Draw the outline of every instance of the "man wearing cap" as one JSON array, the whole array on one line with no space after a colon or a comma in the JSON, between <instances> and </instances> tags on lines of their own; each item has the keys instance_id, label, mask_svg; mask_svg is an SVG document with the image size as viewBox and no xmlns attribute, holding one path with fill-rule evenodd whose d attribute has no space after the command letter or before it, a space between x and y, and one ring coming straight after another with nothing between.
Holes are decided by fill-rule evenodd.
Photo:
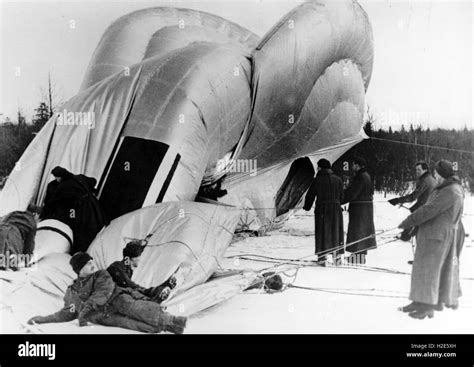
<instances>
[{"instance_id":1,"label":"man wearing cap","mask_svg":"<svg viewBox=\"0 0 474 367\"><path fill-rule=\"evenodd\" d=\"M417 201L414 205L409 208L410 212L413 212L425 203L436 185L436 182L431 174L430 174L427 163L423 161L420 161L415 164L415 169L417 180L415 190L411 193L407 195L389 200L388 201L391 205L395 205L410 202ZM416 234L416 228L410 228L403 231L401 238L402 240L407 241Z\"/></svg>"},{"instance_id":2,"label":"man wearing cap","mask_svg":"<svg viewBox=\"0 0 474 367\"><path fill-rule=\"evenodd\" d=\"M90 322L108 326L114 326L148 333L169 332L182 334L186 325L186 317L177 317L163 311L160 305L148 300L134 298L132 294L124 289L117 287L110 275L106 270L95 271L92 257L84 252L78 252L71 258L70 263L74 271L78 274L78 278L67 289L64 299L64 308L53 314L46 316L35 316L28 321L29 324L36 323L67 322L77 318L80 326L85 326Z\"/></svg>"},{"instance_id":3,"label":"man wearing cap","mask_svg":"<svg viewBox=\"0 0 474 367\"><path fill-rule=\"evenodd\" d=\"M123 260L114 262L107 269L107 270L117 285L121 287L133 289L154 301L160 303L167 299L171 291L176 285L176 279L173 275L164 283L158 287L145 288L132 281L133 272L133 268L138 267L144 248L140 241L130 241L123 250Z\"/></svg>"},{"instance_id":4,"label":"man wearing cap","mask_svg":"<svg viewBox=\"0 0 474 367\"><path fill-rule=\"evenodd\" d=\"M408 312L410 316L417 319L430 318L434 316L434 310L443 310L443 304L454 309L458 307L458 298L461 294L459 279L459 258L464 238L464 233L461 221L464 195L459 178L455 174L450 161L442 160L436 163L434 175L438 184L434 189L427 202L404 220L398 227L404 229L418 226L418 231L416 235L417 245L411 278L411 288L409 298L413 303L399 309L404 312Z\"/></svg>"},{"instance_id":5,"label":"man wearing cap","mask_svg":"<svg viewBox=\"0 0 474 367\"><path fill-rule=\"evenodd\" d=\"M373 215L373 196L374 190L372 180L366 168L366 162L364 158L360 157L355 157L352 164L352 170L355 171L355 175L351 183L344 192L344 196L342 204L349 203L349 219L346 243L346 250L353 253L348 259L348 261L355 264L360 263L364 264L366 261L367 250L376 248L375 229Z\"/></svg>"},{"instance_id":6,"label":"man wearing cap","mask_svg":"<svg viewBox=\"0 0 474 367\"><path fill-rule=\"evenodd\" d=\"M343 184L341 179L332 172L330 162L325 159L320 159L317 164L317 174L311 184L305 197L304 210L310 211L316 196L316 203L314 212L315 230L315 251L318 256L318 262L324 266L328 254L332 252L336 264L337 262L337 256L344 252L343 246L343 220L342 216L341 203L343 196Z\"/></svg>"}]
</instances>

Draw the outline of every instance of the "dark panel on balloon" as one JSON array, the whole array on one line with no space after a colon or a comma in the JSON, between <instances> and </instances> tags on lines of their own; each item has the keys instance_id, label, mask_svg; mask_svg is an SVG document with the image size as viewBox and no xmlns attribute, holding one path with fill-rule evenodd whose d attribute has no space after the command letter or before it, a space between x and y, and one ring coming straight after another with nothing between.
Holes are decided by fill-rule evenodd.
<instances>
[{"instance_id":1,"label":"dark panel on balloon","mask_svg":"<svg viewBox=\"0 0 474 367\"><path fill-rule=\"evenodd\" d=\"M160 142L126 136L114 160L100 197L100 201L109 219L111 220L131 211L141 208L154 178L169 147L168 145Z\"/></svg>"}]
</instances>

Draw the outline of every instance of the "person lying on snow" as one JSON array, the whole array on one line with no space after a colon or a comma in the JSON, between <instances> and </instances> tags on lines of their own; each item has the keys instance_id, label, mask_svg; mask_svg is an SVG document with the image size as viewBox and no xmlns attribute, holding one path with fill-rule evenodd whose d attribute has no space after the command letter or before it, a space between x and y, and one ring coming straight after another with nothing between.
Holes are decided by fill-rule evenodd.
<instances>
[{"instance_id":1,"label":"person lying on snow","mask_svg":"<svg viewBox=\"0 0 474 367\"><path fill-rule=\"evenodd\" d=\"M162 310L160 305L143 297L135 298L135 292L129 292L130 288L122 288L117 286L110 275L106 270L95 271L91 256L83 252L78 252L71 258L70 263L74 271L78 274L78 278L67 289L64 299L64 308L53 314L46 316L36 316L28 320L28 324L39 323L68 322L77 318L80 326L85 326L90 322L108 326L114 326L149 333L170 332L178 334L182 334L186 325L187 318L172 315Z\"/></svg>"},{"instance_id":2,"label":"person lying on snow","mask_svg":"<svg viewBox=\"0 0 474 367\"><path fill-rule=\"evenodd\" d=\"M173 275L164 283L156 287L145 288L137 284L131 280L133 273L133 268L138 267L144 247L142 246L140 241L130 241L123 250L123 260L114 262L107 269L107 270L117 285L121 287L130 288L134 289L154 301L160 303L167 299L171 291L176 285L176 279Z\"/></svg>"},{"instance_id":3,"label":"person lying on snow","mask_svg":"<svg viewBox=\"0 0 474 367\"><path fill-rule=\"evenodd\" d=\"M18 255L23 255L32 256L35 246L35 237L37 225L35 215L37 208L33 205L29 205L27 211L14 211L0 218L0 253L2 261L0 261L0 270L4 270L8 269L15 270L29 262L27 258L23 259Z\"/></svg>"}]
</instances>

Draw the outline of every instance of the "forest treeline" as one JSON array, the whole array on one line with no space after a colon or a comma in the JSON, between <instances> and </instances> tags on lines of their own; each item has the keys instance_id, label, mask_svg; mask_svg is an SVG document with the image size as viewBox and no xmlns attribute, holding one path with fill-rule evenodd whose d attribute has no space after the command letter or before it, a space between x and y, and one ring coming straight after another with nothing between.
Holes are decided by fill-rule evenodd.
<instances>
[{"instance_id":1,"label":"forest treeline","mask_svg":"<svg viewBox=\"0 0 474 367\"><path fill-rule=\"evenodd\" d=\"M446 159L453 162L458 175L462 180L464 188L470 192L474 183L474 166L473 162L474 156L474 130L465 128L461 130L449 129L431 129L410 125L407 130L403 125L400 130L395 131L390 128L386 130L382 129L374 130L372 122L366 122L364 130L369 137L348 151L334 163L334 171L347 181L352 174L346 170L348 166L345 162L351 162L354 156L360 156L366 159L368 170L372 177L376 191L401 194L412 188L415 180L415 163L419 161L425 161L432 172L436 162L441 159Z\"/></svg>"},{"instance_id":2,"label":"forest treeline","mask_svg":"<svg viewBox=\"0 0 474 367\"><path fill-rule=\"evenodd\" d=\"M343 169L351 167L343 162L350 162L354 156L358 155L366 159L368 164L368 170L372 176L376 190L391 193L403 193L410 189L415 178L415 171L414 166L417 161L423 160L427 162L431 170L439 159L447 159L456 163L459 176L462 178L464 187L470 191L474 182L474 155L470 152L474 151L474 130L465 128L461 130L447 129L433 129L411 126L397 130L373 129L373 123L369 120L364 124L364 129L369 138L363 141L345 153L334 165L334 171L348 181L352 173ZM4 180L12 170L23 152L36 134L51 116L52 112L46 103L41 103L31 121L27 123L25 117L19 113L15 122L8 121L0 125L0 187L2 187Z\"/></svg>"},{"instance_id":3,"label":"forest treeline","mask_svg":"<svg viewBox=\"0 0 474 367\"><path fill-rule=\"evenodd\" d=\"M31 121L27 122L26 117L19 111L15 122L7 118L5 122L0 125L0 187L2 187L5 179L14 168L16 163L19 159L24 151L35 136L53 114L51 110L46 103L42 102L36 110L34 115Z\"/></svg>"}]
</instances>

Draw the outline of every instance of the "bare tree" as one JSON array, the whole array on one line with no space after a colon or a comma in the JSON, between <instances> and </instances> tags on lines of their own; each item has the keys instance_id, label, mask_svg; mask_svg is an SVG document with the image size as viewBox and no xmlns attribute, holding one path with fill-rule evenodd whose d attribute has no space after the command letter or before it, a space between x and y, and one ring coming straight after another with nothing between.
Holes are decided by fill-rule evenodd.
<instances>
[{"instance_id":1,"label":"bare tree","mask_svg":"<svg viewBox=\"0 0 474 367\"><path fill-rule=\"evenodd\" d=\"M47 86L46 90L40 87L41 93L41 100L45 102L48 108L48 117L51 118L58 107L62 102L59 97L59 88L51 76L50 71L48 74L48 79Z\"/></svg>"}]
</instances>

